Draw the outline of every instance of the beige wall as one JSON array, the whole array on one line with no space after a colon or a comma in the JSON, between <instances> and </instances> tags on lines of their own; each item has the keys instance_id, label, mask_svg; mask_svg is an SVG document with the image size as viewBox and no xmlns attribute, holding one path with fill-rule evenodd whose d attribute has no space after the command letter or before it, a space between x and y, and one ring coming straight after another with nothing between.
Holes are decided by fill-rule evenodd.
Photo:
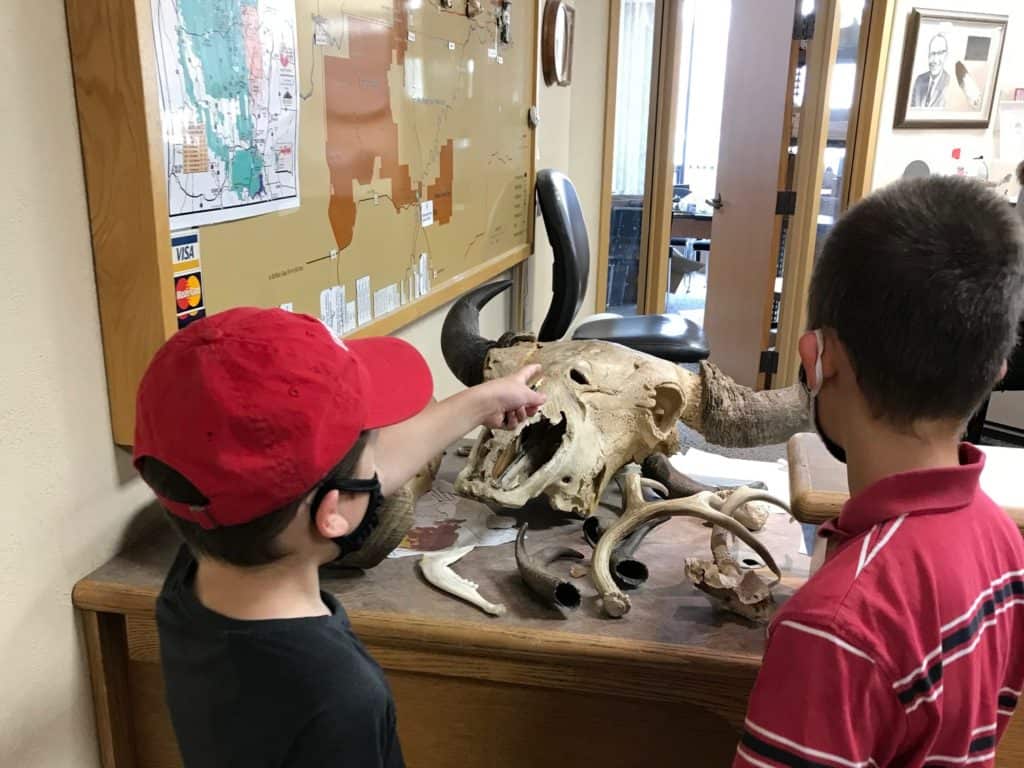
<instances>
[{"instance_id":1,"label":"beige wall","mask_svg":"<svg viewBox=\"0 0 1024 768\"><path fill-rule=\"evenodd\" d=\"M873 186L877 188L900 177L907 164L914 159L924 160L934 170L951 159L951 150L955 147L962 148L962 159L982 155L992 162L998 151L998 96L992 111L990 126L986 129L924 130L892 129L908 16L914 7L942 10L954 10L1005 15L1009 17L997 88L1003 98L1013 99L1013 88L1024 87L1024 8L1018 0L979 0L965 5L962 0L935 0L923 4L914 0L899 0L896 7L884 88L874 169ZM1001 159L1011 167L1024 158Z\"/></svg>"},{"instance_id":2,"label":"beige wall","mask_svg":"<svg viewBox=\"0 0 1024 768\"><path fill-rule=\"evenodd\" d=\"M0 493L5 505L0 560L0 761L5 766L88 766L94 764L96 751L84 654L69 597L73 582L113 553L128 518L149 499L147 491L130 473L111 444L84 190L65 31L64 6L62 0L17 0L5 3L0 19L0 68L9 74L0 106L5 144L12 148L5 158L5 177L0 189L0 244L9 291L0 324L3 363L0 367Z\"/></svg>"},{"instance_id":3,"label":"beige wall","mask_svg":"<svg viewBox=\"0 0 1024 768\"><path fill-rule=\"evenodd\" d=\"M921 159L935 170L950 158L952 148L961 147L963 159L983 155L989 162L991 176L995 178L1011 171L1022 158L997 158L999 147L998 98L993 108L990 125L987 129L923 130L895 130L892 126L908 16L913 7L922 6L917 0L899 0L896 8L884 90L874 170L873 186L877 188L897 179L911 160ZM1012 99L1014 88L1024 87L1024 7L1019 0L979 0L966 6L961 0L935 0L922 4L929 9L956 10L1007 15L1009 19L998 83L999 98ZM989 420L1024 429L1024 392L995 394L988 415ZM1016 184L1010 184L1011 199L1016 199Z\"/></svg>"},{"instance_id":4,"label":"beige wall","mask_svg":"<svg viewBox=\"0 0 1024 768\"><path fill-rule=\"evenodd\" d=\"M570 87L546 87L541 79L538 106L541 120L537 133L537 169L551 168L563 172L573 181L579 195L590 239L591 265L587 291L576 322L595 311L596 259L597 255L604 126L609 13L612 0L576 0L575 56L573 64L574 82ZM527 298L527 324L530 330L538 331L551 301L552 252L541 219L537 219L535 253L529 264L529 294Z\"/></svg>"},{"instance_id":5,"label":"beige wall","mask_svg":"<svg viewBox=\"0 0 1024 768\"><path fill-rule=\"evenodd\" d=\"M4 184L0 186L0 253L4 254L6 299L0 318L0 342L4 363L0 368L0 495L6 504L0 548L0 765L26 768L98 765L84 648L69 597L74 582L114 554L132 518L152 500L123 453L111 443L87 214L62 0L6 0L0 20L0 68L10 74L0 109L6 147ZM589 0L579 15L576 77L580 84L571 89L545 89L540 103L546 119L541 129L541 157L576 176L595 240L599 182L607 3ZM445 307L399 333L426 353L435 374L439 398L461 387L445 368L437 345ZM502 296L482 313L482 332L495 337L507 328L508 300ZM537 272L537 283L550 285L550 266ZM536 300L546 293L537 287L530 294ZM42 29L47 43L37 43Z\"/></svg>"}]
</instances>

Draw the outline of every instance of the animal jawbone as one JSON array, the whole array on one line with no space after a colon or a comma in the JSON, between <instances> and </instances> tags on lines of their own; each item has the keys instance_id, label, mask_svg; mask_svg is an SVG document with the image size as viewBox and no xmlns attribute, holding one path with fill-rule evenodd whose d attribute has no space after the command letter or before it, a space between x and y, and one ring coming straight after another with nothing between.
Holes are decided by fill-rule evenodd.
<instances>
[{"instance_id":1,"label":"animal jawbone","mask_svg":"<svg viewBox=\"0 0 1024 768\"><path fill-rule=\"evenodd\" d=\"M502 604L491 603L480 595L477 584L457 574L449 567L473 550L475 546L471 545L423 555L419 563L421 571L428 582L445 592L460 598L478 607L489 615L500 616L506 612L506 607Z\"/></svg>"}]
</instances>

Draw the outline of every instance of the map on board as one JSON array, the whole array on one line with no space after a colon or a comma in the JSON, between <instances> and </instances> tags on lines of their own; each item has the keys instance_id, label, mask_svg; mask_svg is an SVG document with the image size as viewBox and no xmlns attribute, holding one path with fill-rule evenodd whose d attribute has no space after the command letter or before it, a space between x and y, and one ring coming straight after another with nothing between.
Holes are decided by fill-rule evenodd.
<instances>
[{"instance_id":1,"label":"map on board","mask_svg":"<svg viewBox=\"0 0 1024 768\"><path fill-rule=\"evenodd\" d=\"M172 232L195 227L202 263L202 307L211 312L238 305L280 306L319 317L338 334L347 334L418 301L451 280L471 280L477 267L498 261L509 264L529 254L534 136L528 118L535 87L536 4L520 0L152 0L162 103Z\"/></svg>"},{"instance_id":2,"label":"map on board","mask_svg":"<svg viewBox=\"0 0 1024 768\"><path fill-rule=\"evenodd\" d=\"M471 267L481 252L503 252L526 240L531 138L525 119L523 65L529 46L515 45L511 3L494 0L473 3L465 0L366 0L320 4L313 18L313 49L323 71L326 155L331 191L327 215L339 251L359 243L358 232L365 225L377 242L394 242L394 252L409 251L408 273L396 283L372 288L373 302L365 300L366 312L356 311L354 326L338 303L338 293L321 295L321 318L342 334L380 314L385 314L429 291L434 272L430 252L444 247L458 269ZM369 209L385 207L394 213L393 225L383 230L368 222ZM531 31L525 24L519 31L529 39Z\"/></svg>"},{"instance_id":3,"label":"map on board","mask_svg":"<svg viewBox=\"0 0 1024 768\"><path fill-rule=\"evenodd\" d=\"M247 217L299 205L297 162L299 113L297 87L295 0L151 0L163 127L168 201L172 230Z\"/></svg>"}]
</instances>

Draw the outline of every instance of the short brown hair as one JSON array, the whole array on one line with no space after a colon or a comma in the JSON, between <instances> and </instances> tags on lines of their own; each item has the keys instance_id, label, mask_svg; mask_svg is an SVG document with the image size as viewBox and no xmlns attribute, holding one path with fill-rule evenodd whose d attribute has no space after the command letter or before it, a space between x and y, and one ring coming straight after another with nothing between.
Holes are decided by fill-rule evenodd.
<instances>
[{"instance_id":1,"label":"short brown hair","mask_svg":"<svg viewBox=\"0 0 1024 768\"><path fill-rule=\"evenodd\" d=\"M185 520L164 510L167 519L196 556L205 555L237 566L258 566L275 562L286 555L276 538L294 519L303 501L320 483L295 500L280 508L244 524L204 529L199 524ZM173 501L201 506L209 502L190 481L173 468L151 457L145 457L141 462L139 470L145 482L159 495ZM324 478L350 478L362 455L369 432L364 432L344 457Z\"/></svg>"},{"instance_id":2,"label":"short brown hair","mask_svg":"<svg viewBox=\"0 0 1024 768\"><path fill-rule=\"evenodd\" d=\"M1024 231L1008 202L979 183L959 177L930 177L898 181L861 200L839 219L826 240L815 265L809 293L808 318L810 328L831 328L844 343L861 389L876 415L904 427L920 419L967 419L991 389L1017 341L1017 331L1024 304Z\"/></svg>"}]
</instances>

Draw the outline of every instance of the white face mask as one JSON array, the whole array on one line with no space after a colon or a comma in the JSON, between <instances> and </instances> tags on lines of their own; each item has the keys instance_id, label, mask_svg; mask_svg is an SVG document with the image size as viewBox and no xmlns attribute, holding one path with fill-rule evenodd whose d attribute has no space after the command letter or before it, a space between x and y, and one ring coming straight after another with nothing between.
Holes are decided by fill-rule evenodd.
<instances>
[{"instance_id":1,"label":"white face mask","mask_svg":"<svg viewBox=\"0 0 1024 768\"><path fill-rule=\"evenodd\" d=\"M817 347L814 377L815 381L814 386L810 387L805 384L811 398L811 406L814 423L817 432L829 453L838 461L842 463L846 463L846 453L844 449L828 436L820 426L817 409L817 397L821 390L823 383L823 365L822 361L823 349L823 335L820 329L814 330Z\"/></svg>"},{"instance_id":2,"label":"white face mask","mask_svg":"<svg viewBox=\"0 0 1024 768\"><path fill-rule=\"evenodd\" d=\"M812 398L816 397L819 393L822 387L823 381L823 366L822 362L823 346L823 335L821 329L816 329L814 332L816 339L817 350L815 368L815 382L814 387L809 391Z\"/></svg>"}]
</instances>

